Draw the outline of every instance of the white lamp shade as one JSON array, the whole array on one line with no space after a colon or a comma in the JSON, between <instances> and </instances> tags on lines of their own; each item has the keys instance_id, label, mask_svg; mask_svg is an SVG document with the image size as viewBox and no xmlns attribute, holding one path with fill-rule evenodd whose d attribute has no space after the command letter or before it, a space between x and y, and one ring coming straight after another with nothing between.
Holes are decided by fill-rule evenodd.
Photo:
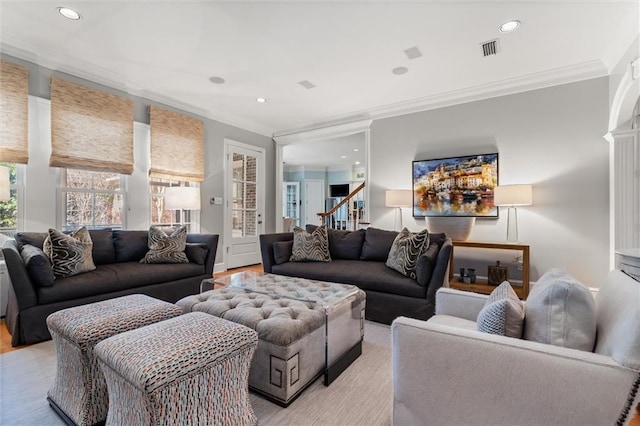
<instances>
[{"instance_id":1,"label":"white lamp shade","mask_svg":"<svg viewBox=\"0 0 640 426\"><path fill-rule=\"evenodd\" d=\"M518 184L516 185L501 185L494 188L494 204L497 206L524 206L532 204L532 186L525 184Z\"/></svg>"},{"instance_id":2,"label":"white lamp shade","mask_svg":"<svg viewBox=\"0 0 640 426\"><path fill-rule=\"evenodd\" d=\"M4 166L0 166L0 201L6 201L10 199L10 187L9 172L9 168Z\"/></svg>"},{"instance_id":3,"label":"white lamp shade","mask_svg":"<svg viewBox=\"0 0 640 426\"><path fill-rule=\"evenodd\" d=\"M385 207L408 207L412 206L413 202L413 197L412 190L386 190L385 193Z\"/></svg>"},{"instance_id":4,"label":"white lamp shade","mask_svg":"<svg viewBox=\"0 0 640 426\"><path fill-rule=\"evenodd\" d=\"M200 210L201 206L200 201L200 188L196 187L166 187L164 193L165 209L170 210Z\"/></svg>"}]
</instances>

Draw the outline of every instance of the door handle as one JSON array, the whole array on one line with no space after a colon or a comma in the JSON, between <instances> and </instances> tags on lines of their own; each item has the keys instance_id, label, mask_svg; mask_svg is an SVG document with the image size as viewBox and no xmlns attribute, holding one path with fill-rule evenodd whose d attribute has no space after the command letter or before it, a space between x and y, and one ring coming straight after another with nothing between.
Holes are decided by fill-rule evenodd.
<instances>
[{"instance_id":1,"label":"door handle","mask_svg":"<svg viewBox=\"0 0 640 426\"><path fill-rule=\"evenodd\" d=\"M257 224L260 224L258 225L262 224L261 214L258 214L257 217Z\"/></svg>"}]
</instances>

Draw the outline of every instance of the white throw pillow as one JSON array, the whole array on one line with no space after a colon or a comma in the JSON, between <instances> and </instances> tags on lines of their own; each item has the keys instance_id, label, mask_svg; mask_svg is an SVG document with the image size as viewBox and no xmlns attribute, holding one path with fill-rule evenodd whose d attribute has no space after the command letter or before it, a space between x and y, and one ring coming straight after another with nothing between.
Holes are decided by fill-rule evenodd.
<instances>
[{"instance_id":1,"label":"white throw pillow","mask_svg":"<svg viewBox=\"0 0 640 426\"><path fill-rule=\"evenodd\" d=\"M526 340L592 352L595 344L596 330L596 310L595 301L589 289L565 271L558 268L553 268L548 271L537 281L526 302L525 309L525 323L524 336Z\"/></svg>"},{"instance_id":2,"label":"white throw pillow","mask_svg":"<svg viewBox=\"0 0 640 426\"><path fill-rule=\"evenodd\" d=\"M505 281L492 291L483 308L479 313L476 321L477 329L482 332L517 338L522 338L523 325L525 316L524 305L519 299L509 282Z\"/></svg>"}]
</instances>

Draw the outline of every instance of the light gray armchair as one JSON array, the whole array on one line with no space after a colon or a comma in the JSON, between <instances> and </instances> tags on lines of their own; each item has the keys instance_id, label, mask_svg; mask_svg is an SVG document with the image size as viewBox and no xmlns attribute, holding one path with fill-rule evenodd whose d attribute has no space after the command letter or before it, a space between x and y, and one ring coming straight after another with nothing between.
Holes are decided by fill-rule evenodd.
<instances>
[{"instance_id":1,"label":"light gray armchair","mask_svg":"<svg viewBox=\"0 0 640 426\"><path fill-rule=\"evenodd\" d=\"M612 271L596 296L597 339L594 353L513 338L477 332L475 320L488 296L448 289L439 289L436 301L436 315L427 321L423 321L400 317L392 323L393 401L393 424L400 425L607 425L616 423L627 401L630 390L640 371L640 283L619 271Z\"/></svg>"}]
</instances>

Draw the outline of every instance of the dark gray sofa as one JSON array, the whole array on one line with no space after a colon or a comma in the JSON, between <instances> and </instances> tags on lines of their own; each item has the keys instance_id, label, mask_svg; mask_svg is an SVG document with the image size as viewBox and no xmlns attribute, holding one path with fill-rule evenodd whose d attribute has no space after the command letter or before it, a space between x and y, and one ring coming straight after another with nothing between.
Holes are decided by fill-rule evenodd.
<instances>
[{"instance_id":1,"label":"dark gray sofa","mask_svg":"<svg viewBox=\"0 0 640 426\"><path fill-rule=\"evenodd\" d=\"M47 233L20 232L15 235L15 240L6 241L2 249L11 282L6 317L6 325L12 336L12 346L36 343L51 338L46 325L46 317L57 310L136 293L143 294L173 303L186 296L198 293L202 279L212 277L219 235L209 234L188 234L186 254L191 262L184 264L139 264L147 251L148 231L122 230L89 230L93 244L92 253L96 269L85 273L55 280L52 286L41 286L39 273L29 264L25 264L21 251L27 244L41 248Z\"/></svg>"},{"instance_id":2,"label":"dark gray sofa","mask_svg":"<svg viewBox=\"0 0 640 426\"><path fill-rule=\"evenodd\" d=\"M352 231L328 230L329 246L332 262L289 262L293 240L293 233L264 234L260 236L261 255L265 273L270 273L333 282L356 285L366 292L366 304L365 315L366 319L382 323L389 324L398 316L403 316L426 320L435 313L435 293L448 279L448 270L451 251L451 239L442 234L430 234L430 248L418 260L417 279L412 279L386 266L385 262L392 244L398 232L387 231L369 227L365 230ZM316 227L308 224L307 231L311 232Z\"/></svg>"}]
</instances>

